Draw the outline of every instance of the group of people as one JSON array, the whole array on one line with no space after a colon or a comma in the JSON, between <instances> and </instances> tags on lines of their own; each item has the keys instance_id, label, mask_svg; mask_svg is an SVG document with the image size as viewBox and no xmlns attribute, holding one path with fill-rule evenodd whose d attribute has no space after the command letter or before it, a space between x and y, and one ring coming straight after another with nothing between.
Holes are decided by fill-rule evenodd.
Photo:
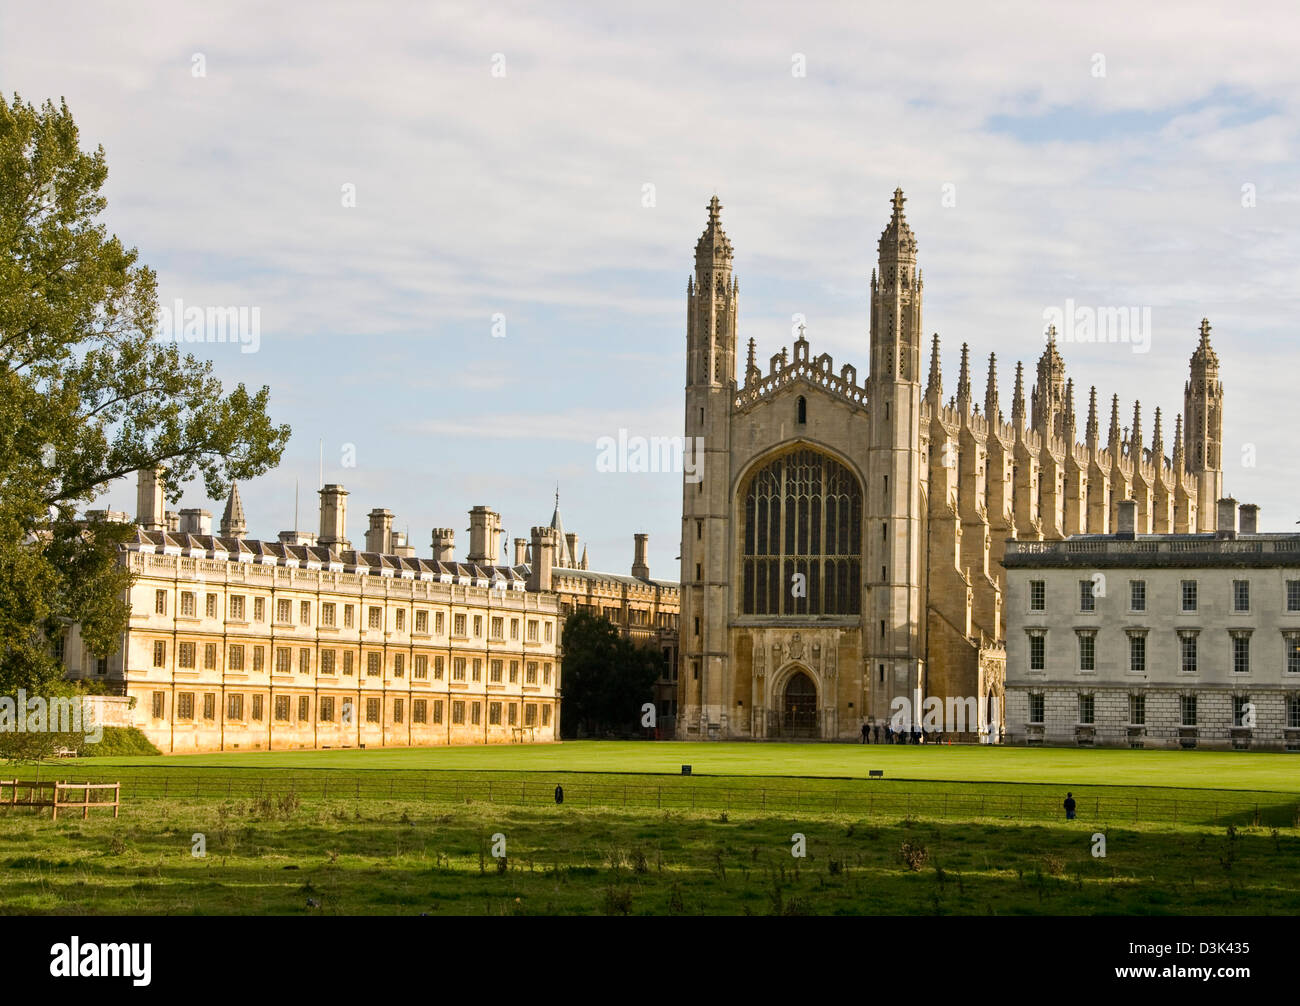
<instances>
[{"instance_id":1,"label":"group of people","mask_svg":"<svg viewBox=\"0 0 1300 1006\"><path fill-rule=\"evenodd\" d=\"M899 744L944 743L944 733L940 730L924 729L914 724L896 729L891 722L881 723L870 724L864 721L861 727L861 742L865 744L874 743Z\"/></svg>"}]
</instances>

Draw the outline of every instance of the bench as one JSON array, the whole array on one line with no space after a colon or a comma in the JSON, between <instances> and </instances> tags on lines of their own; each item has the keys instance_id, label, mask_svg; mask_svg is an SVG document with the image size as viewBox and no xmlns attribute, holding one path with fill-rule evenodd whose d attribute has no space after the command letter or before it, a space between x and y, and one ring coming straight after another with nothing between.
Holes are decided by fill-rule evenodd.
<instances>
[{"instance_id":1,"label":"bench","mask_svg":"<svg viewBox=\"0 0 1300 1006\"><path fill-rule=\"evenodd\" d=\"M869 770L869 778L883 778L884 773L883 770Z\"/></svg>"}]
</instances>

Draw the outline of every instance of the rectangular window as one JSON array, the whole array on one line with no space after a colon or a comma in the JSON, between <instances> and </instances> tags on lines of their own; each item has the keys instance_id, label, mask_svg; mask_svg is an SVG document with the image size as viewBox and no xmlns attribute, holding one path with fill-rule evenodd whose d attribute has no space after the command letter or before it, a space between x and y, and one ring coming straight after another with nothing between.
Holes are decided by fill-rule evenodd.
<instances>
[{"instance_id":1,"label":"rectangular window","mask_svg":"<svg viewBox=\"0 0 1300 1006\"><path fill-rule=\"evenodd\" d=\"M1180 633L1181 673L1197 673L1198 658L1197 635L1193 633Z\"/></svg>"},{"instance_id":2,"label":"rectangular window","mask_svg":"<svg viewBox=\"0 0 1300 1006\"><path fill-rule=\"evenodd\" d=\"M165 715L165 703L166 693L161 691L154 691L152 694L152 715L154 719L163 719Z\"/></svg>"},{"instance_id":3,"label":"rectangular window","mask_svg":"<svg viewBox=\"0 0 1300 1006\"><path fill-rule=\"evenodd\" d=\"M155 614L164 615L167 613L167 592L164 590L155 590Z\"/></svg>"},{"instance_id":4,"label":"rectangular window","mask_svg":"<svg viewBox=\"0 0 1300 1006\"><path fill-rule=\"evenodd\" d=\"M512 702L508 704L508 725L512 727L517 725L518 719L518 703Z\"/></svg>"},{"instance_id":5,"label":"rectangular window","mask_svg":"<svg viewBox=\"0 0 1300 1006\"><path fill-rule=\"evenodd\" d=\"M290 673L292 669L292 661L291 650L287 647L276 647L276 656L275 669L276 673Z\"/></svg>"},{"instance_id":6,"label":"rectangular window","mask_svg":"<svg viewBox=\"0 0 1300 1006\"><path fill-rule=\"evenodd\" d=\"M1300 674L1300 632L1283 632L1286 661L1286 671L1290 674Z\"/></svg>"},{"instance_id":7,"label":"rectangular window","mask_svg":"<svg viewBox=\"0 0 1300 1006\"><path fill-rule=\"evenodd\" d=\"M537 724L537 703L525 703L524 725L527 727L535 727Z\"/></svg>"},{"instance_id":8,"label":"rectangular window","mask_svg":"<svg viewBox=\"0 0 1300 1006\"><path fill-rule=\"evenodd\" d=\"M1236 727L1244 727L1253 725L1247 722L1248 714L1251 710L1251 704L1248 696L1233 696L1233 725Z\"/></svg>"},{"instance_id":9,"label":"rectangular window","mask_svg":"<svg viewBox=\"0 0 1300 1006\"><path fill-rule=\"evenodd\" d=\"M471 720L471 725L477 726L481 724L481 702L475 701L470 704Z\"/></svg>"},{"instance_id":10,"label":"rectangular window","mask_svg":"<svg viewBox=\"0 0 1300 1006\"><path fill-rule=\"evenodd\" d=\"M452 661L452 681L465 681L466 659L462 657L455 657Z\"/></svg>"},{"instance_id":11,"label":"rectangular window","mask_svg":"<svg viewBox=\"0 0 1300 1006\"><path fill-rule=\"evenodd\" d=\"M319 721L329 723L334 721L334 698L327 696L320 699L319 712Z\"/></svg>"},{"instance_id":12,"label":"rectangular window","mask_svg":"<svg viewBox=\"0 0 1300 1006\"><path fill-rule=\"evenodd\" d=\"M435 614L435 634L439 635L443 635L445 626L444 612L438 610Z\"/></svg>"},{"instance_id":13,"label":"rectangular window","mask_svg":"<svg viewBox=\"0 0 1300 1006\"><path fill-rule=\"evenodd\" d=\"M434 657L434 680L442 680L444 676L444 659L440 654Z\"/></svg>"},{"instance_id":14,"label":"rectangular window","mask_svg":"<svg viewBox=\"0 0 1300 1006\"><path fill-rule=\"evenodd\" d=\"M1130 673L1146 673L1146 632L1133 632L1129 634L1130 666Z\"/></svg>"},{"instance_id":15,"label":"rectangular window","mask_svg":"<svg viewBox=\"0 0 1300 1006\"><path fill-rule=\"evenodd\" d=\"M1090 725L1094 724L1095 708L1094 695L1081 693L1078 697L1079 723L1085 725Z\"/></svg>"},{"instance_id":16,"label":"rectangular window","mask_svg":"<svg viewBox=\"0 0 1300 1006\"><path fill-rule=\"evenodd\" d=\"M216 669L217 663L217 647L215 643L208 643L204 645L204 669L208 670L212 670Z\"/></svg>"},{"instance_id":17,"label":"rectangular window","mask_svg":"<svg viewBox=\"0 0 1300 1006\"><path fill-rule=\"evenodd\" d=\"M210 593L206 595L205 608L205 615L209 618L216 618L218 613L218 600L216 594Z\"/></svg>"},{"instance_id":18,"label":"rectangular window","mask_svg":"<svg viewBox=\"0 0 1300 1006\"><path fill-rule=\"evenodd\" d=\"M300 674L310 674L310 650L302 647L299 651L299 664L298 669Z\"/></svg>"},{"instance_id":19,"label":"rectangular window","mask_svg":"<svg viewBox=\"0 0 1300 1006\"><path fill-rule=\"evenodd\" d=\"M439 725L443 723L443 700L435 700L433 704L433 722L435 725Z\"/></svg>"},{"instance_id":20,"label":"rectangular window","mask_svg":"<svg viewBox=\"0 0 1300 1006\"><path fill-rule=\"evenodd\" d=\"M510 636L511 640L517 641L519 638L519 618L511 618L511 629Z\"/></svg>"},{"instance_id":21,"label":"rectangular window","mask_svg":"<svg viewBox=\"0 0 1300 1006\"><path fill-rule=\"evenodd\" d=\"M209 721L215 720L216 704L216 693L204 693L203 698L203 719Z\"/></svg>"},{"instance_id":22,"label":"rectangular window","mask_svg":"<svg viewBox=\"0 0 1300 1006\"><path fill-rule=\"evenodd\" d=\"M413 666L413 677L418 680L425 680L428 676L428 656L423 654L419 654L414 657Z\"/></svg>"},{"instance_id":23,"label":"rectangular window","mask_svg":"<svg viewBox=\"0 0 1300 1006\"><path fill-rule=\"evenodd\" d=\"M354 605L350 604L344 606L344 628L350 628L354 626Z\"/></svg>"},{"instance_id":24,"label":"rectangular window","mask_svg":"<svg viewBox=\"0 0 1300 1006\"><path fill-rule=\"evenodd\" d=\"M1250 672L1250 634L1245 632L1237 632L1232 634L1233 650L1233 672L1239 674L1245 674Z\"/></svg>"},{"instance_id":25,"label":"rectangular window","mask_svg":"<svg viewBox=\"0 0 1300 1006\"><path fill-rule=\"evenodd\" d=\"M253 721L261 722L263 718L263 696L259 694L255 694L252 698L252 704L251 717Z\"/></svg>"},{"instance_id":26,"label":"rectangular window","mask_svg":"<svg viewBox=\"0 0 1300 1006\"><path fill-rule=\"evenodd\" d=\"M482 638L482 627L483 621L482 616L476 615L474 618L474 638Z\"/></svg>"},{"instance_id":27,"label":"rectangular window","mask_svg":"<svg viewBox=\"0 0 1300 1006\"><path fill-rule=\"evenodd\" d=\"M551 706L545 703L542 707L542 723L543 727L549 726L551 721Z\"/></svg>"},{"instance_id":28,"label":"rectangular window","mask_svg":"<svg viewBox=\"0 0 1300 1006\"><path fill-rule=\"evenodd\" d=\"M416 724L427 724L427 700L423 699L414 699L412 705L412 721Z\"/></svg>"},{"instance_id":29,"label":"rectangular window","mask_svg":"<svg viewBox=\"0 0 1300 1006\"><path fill-rule=\"evenodd\" d=\"M499 616L493 616L490 624L491 634L492 640L502 640L504 635L504 618Z\"/></svg>"},{"instance_id":30,"label":"rectangular window","mask_svg":"<svg viewBox=\"0 0 1300 1006\"><path fill-rule=\"evenodd\" d=\"M404 700L400 696L393 699L393 724L402 724L404 715Z\"/></svg>"},{"instance_id":31,"label":"rectangular window","mask_svg":"<svg viewBox=\"0 0 1300 1006\"><path fill-rule=\"evenodd\" d=\"M1250 608L1250 582L1247 580L1233 580L1233 610L1236 612L1249 612Z\"/></svg>"},{"instance_id":32,"label":"rectangular window","mask_svg":"<svg viewBox=\"0 0 1300 1006\"><path fill-rule=\"evenodd\" d=\"M1181 610L1184 612L1193 612L1197 611L1197 580L1183 580L1181 583Z\"/></svg>"},{"instance_id":33,"label":"rectangular window","mask_svg":"<svg viewBox=\"0 0 1300 1006\"><path fill-rule=\"evenodd\" d=\"M192 721L194 718L194 693L182 692L177 695L176 706L176 711L177 719L183 721Z\"/></svg>"},{"instance_id":34,"label":"rectangular window","mask_svg":"<svg viewBox=\"0 0 1300 1006\"><path fill-rule=\"evenodd\" d=\"M320 674L332 676L335 674L336 660L336 655L334 649L323 649L320 655Z\"/></svg>"},{"instance_id":35,"label":"rectangular window","mask_svg":"<svg viewBox=\"0 0 1300 1006\"><path fill-rule=\"evenodd\" d=\"M499 659L493 659L490 665L490 682L501 684L503 675L503 661Z\"/></svg>"},{"instance_id":36,"label":"rectangular window","mask_svg":"<svg viewBox=\"0 0 1300 1006\"><path fill-rule=\"evenodd\" d=\"M350 650L346 650L343 654L343 674L346 676L352 676L354 669L354 652Z\"/></svg>"},{"instance_id":37,"label":"rectangular window","mask_svg":"<svg viewBox=\"0 0 1300 1006\"><path fill-rule=\"evenodd\" d=\"M393 659L393 677L400 678L404 677L404 663L405 655L401 653L395 653Z\"/></svg>"},{"instance_id":38,"label":"rectangular window","mask_svg":"<svg viewBox=\"0 0 1300 1006\"><path fill-rule=\"evenodd\" d=\"M400 632L405 630L405 610L400 608L395 611L395 627L396 631Z\"/></svg>"},{"instance_id":39,"label":"rectangular window","mask_svg":"<svg viewBox=\"0 0 1300 1006\"><path fill-rule=\"evenodd\" d=\"M1045 669L1045 635L1039 631L1029 635L1030 671L1041 671Z\"/></svg>"},{"instance_id":40,"label":"rectangular window","mask_svg":"<svg viewBox=\"0 0 1300 1006\"><path fill-rule=\"evenodd\" d=\"M377 606L370 606L368 613L368 624L370 629L378 629L382 628L382 609Z\"/></svg>"},{"instance_id":41,"label":"rectangular window","mask_svg":"<svg viewBox=\"0 0 1300 1006\"><path fill-rule=\"evenodd\" d=\"M230 619L234 621L243 621L245 617L245 598L241 595L234 595L229 598Z\"/></svg>"},{"instance_id":42,"label":"rectangular window","mask_svg":"<svg viewBox=\"0 0 1300 1006\"><path fill-rule=\"evenodd\" d=\"M1197 695L1183 695L1180 702L1181 710L1181 722L1183 726L1192 727L1197 725Z\"/></svg>"},{"instance_id":43,"label":"rectangular window","mask_svg":"<svg viewBox=\"0 0 1300 1006\"><path fill-rule=\"evenodd\" d=\"M415 617L415 632L419 634L428 634L428 610L417 610Z\"/></svg>"},{"instance_id":44,"label":"rectangular window","mask_svg":"<svg viewBox=\"0 0 1300 1006\"><path fill-rule=\"evenodd\" d=\"M459 637L464 637L466 634L466 616L463 614L455 614L453 620L453 635Z\"/></svg>"},{"instance_id":45,"label":"rectangular window","mask_svg":"<svg viewBox=\"0 0 1300 1006\"><path fill-rule=\"evenodd\" d=\"M192 592L186 591L181 593L180 604L180 613L182 617L194 617L196 613L195 596Z\"/></svg>"},{"instance_id":46,"label":"rectangular window","mask_svg":"<svg viewBox=\"0 0 1300 1006\"><path fill-rule=\"evenodd\" d=\"M1146 582L1143 580L1134 580L1130 582L1130 610L1136 612L1146 611Z\"/></svg>"},{"instance_id":47,"label":"rectangular window","mask_svg":"<svg viewBox=\"0 0 1300 1006\"><path fill-rule=\"evenodd\" d=\"M381 655L377 652L370 652L366 654L367 660L367 676L379 676L381 672Z\"/></svg>"},{"instance_id":48,"label":"rectangular window","mask_svg":"<svg viewBox=\"0 0 1300 1006\"><path fill-rule=\"evenodd\" d=\"M1300 729L1300 695L1291 694L1287 698L1287 727L1291 729Z\"/></svg>"},{"instance_id":49,"label":"rectangular window","mask_svg":"<svg viewBox=\"0 0 1300 1006\"><path fill-rule=\"evenodd\" d=\"M264 669L264 648L261 646L252 646L252 670L255 672L262 672Z\"/></svg>"},{"instance_id":50,"label":"rectangular window","mask_svg":"<svg viewBox=\"0 0 1300 1006\"><path fill-rule=\"evenodd\" d=\"M1080 611L1089 612L1095 610L1095 597L1094 580L1079 580L1079 605Z\"/></svg>"},{"instance_id":51,"label":"rectangular window","mask_svg":"<svg viewBox=\"0 0 1300 1006\"><path fill-rule=\"evenodd\" d=\"M290 718L289 696L280 695L275 697L274 714L274 719L278 722L288 722Z\"/></svg>"},{"instance_id":52,"label":"rectangular window","mask_svg":"<svg viewBox=\"0 0 1300 1006\"><path fill-rule=\"evenodd\" d=\"M336 622L336 603L323 603L321 609L321 625L324 627L334 627Z\"/></svg>"},{"instance_id":53,"label":"rectangular window","mask_svg":"<svg viewBox=\"0 0 1300 1006\"><path fill-rule=\"evenodd\" d=\"M1041 580L1031 580L1029 585L1030 611L1045 611L1045 581Z\"/></svg>"},{"instance_id":54,"label":"rectangular window","mask_svg":"<svg viewBox=\"0 0 1300 1006\"><path fill-rule=\"evenodd\" d=\"M299 722L310 722L310 711L311 701L310 696L304 695L299 697L298 718Z\"/></svg>"},{"instance_id":55,"label":"rectangular window","mask_svg":"<svg viewBox=\"0 0 1300 1006\"><path fill-rule=\"evenodd\" d=\"M460 700L456 700L452 702L452 723L457 725L465 723L465 702Z\"/></svg>"},{"instance_id":56,"label":"rectangular window","mask_svg":"<svg viewBox=\"0 0 1300 1006\"><path fill-rule=\"evenodd\" d=\"M177 655L177 664L180 669L195 669L195 662L196 644L192 642L182 642L178 644Z\"/></svg>"},{"instance_id":57,"label":"rectangular window","mask_svg":"<svg viewBox=\"0 0 1300 1006\"><path fill-rule=\"evenodd\" d=\"M1095 672L1095 632L1078 632L1079 670L1083 672Z\"/></svg>"},{"instance_id":58,"label":"rectangular window","mask_svg":"<svg viewBox=\"0 0 1300 1006\"><path fill-rule=\"evenodd\" d=\"M527 641L532 642L537 642L538 638L538 622L534 619L529 619L527 629Z\"/></svg>"},{"instance_id":59,"label":"rectangular window","mask_svg":"<svg viewBox=\"0 0 1300 1006\"><path fill-rule=\"evenodd\" d=\"M525 683L529 685L535 685L537 682L537 677L538 663L534 661L529 661L526 665L526 672Z\"/></svg>"},{"instance_id":60,"label":"rectangular window","mask_svg":"<svg viewBox=\"0 0 1300 1006\"><path fill-rule=\"evenodd\" d=\"M483 679L481 677L482 671L482 660L478 658L474 658L472 665L472 680L475 682L479 682Z\"/></svg>"},{"instance_id":61,"label":"rectangular window","mask_svg":"<svg viewBox=\"0 0 1300 1006\"><path fill-rule=\"evenodd\" d=\"M291 623L292 615L292 609L291 602L287 599L278 599L276 607L276 619L277 623L286 625Z\"/></svg>"},{"instance_id":62,"label":"rectangular window","mask_svg":"<svg viewBox=\"0 0 1300 1006\"><path fill-rule=\"evenodd\" d=\"M243 694L227 694L227 721L242 721L244 717L243 714Z\"/></svg>"},{"instance_id":63,"label":"rectangular window","mask_svg":"<svg viewBox=\"0 0 1300 1006\"><path fill-rule=\"evenodd\" d=\"M254 597L254 621L261 623L265 621L265 599L261 597Z\"/></svg>"},{"instance_id":64,"label":"rectangular window","mask_svg":"<svg viewBox=\"0 0 1300 1006\"><path fill-rule=\"evenodd\" d=\"M545 641L549 643L552 641L553 625L549 621L545 623Z\"/></svg>"},{"instance_id":65,"label":"rectangular window","mask_svg":"<svg viewBox=\"0 0 1300 1006\"><path fill-rule=\"evenodd\" d=\"M551 681L551 675L552 667L551 663L548 662L543 665L543 685L550 685Z\"/></svg>"},{"instance_id":66,"label":"rectangular window","mask_svg":"<svg viewBox=\"0 0 1300 1006\"><path fill-rule=\"evenodd\" d=\"M1145 696L1140 694L1129 695L1129 721L1131 725L1145 725Z\"/></svg>"},{"instance_id":67,"label":"rectangular window","mask_svg":"<svg viewBox=\"0 0 1300 1006\"><path fill-rule=\"evenodd\" d=\"M1286 610L1292 612L1300 611L1300 580L1288 580L1286 583Z\"/></svg>"},{"instance_id":68,"label":"rectangular window","mask_svg":"<svg viewBox=\"0 0 1300 1006\"><path fill-rule=\"evenodd\" d=\"M230 645L228 652L228 663L227 668L231 671L244 671L244 647L241 645Z\"/></svg>"},{"instance_id":69,"label":"rectangular window","mask_svg":"<svg viewBox=\"0 0 1300 1006\"><path fill-rule=\"evenodd\" d=\"M497 726L501 725L501 716L502 702L489 702L489 725Z\"/></svg>"},{"instance_id":70,"label":"rectangular window","mask_svg":"<svg viewBox=\"0 0 1300 1006\"><path fill-rule=\"evenodd\" d=\"M1030 693L1028 697L1029 703L1028 723L1039 724L1043 723L1044 711L1044 695L1041 693Z\"/></svg>"}]
</instances>

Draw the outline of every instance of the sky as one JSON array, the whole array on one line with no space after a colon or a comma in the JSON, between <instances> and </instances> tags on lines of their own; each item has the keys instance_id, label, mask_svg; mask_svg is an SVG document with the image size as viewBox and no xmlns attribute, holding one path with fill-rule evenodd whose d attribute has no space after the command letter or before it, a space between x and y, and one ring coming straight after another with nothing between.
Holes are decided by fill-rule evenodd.
<instances>
[{"instance_id":1,"label":"sky","mask_svg":"<svg viewBox=\"0 0 1300 1006\"><path fill-rule=\"evenodd\" d=\"M942 340L946 396L954 391L961 344L971 346L976 400L982 401L988 353L997 352L1002 405L1008 414L1016 359L1032 372L1051 312L1128 308L1150 321L1140 340L1058 342L1081 406L1096 385L1106 426L1114 393L1126 426L1140 398L1146 442L1159 406L1169 447L1201 318L1209 318L1225 391L1224 490L1261 506L1261 529L1290 530L1300 516L1293 490L1300 248L1300 15L1291 4L1180 4L1178 18L1132 3L717 4L123 4L0 5L0 90L34 102L65 96L88 149L102 144L109 164L107 226L157 271L162 305L257 308L257 344L189 344L227 385L270 386L272 417L294 429L279 468L240 487L252 535L270 538L296 525L316 530L319 475L349 489L348 535L359 543L370 508L387 507L423 556L433 527L453 527L463 556L471 506L496 508L510 539L550 520L557 484L566 530L578 532L594 569L628 572L635 532L649 532L652 576L677 578L681 475L598 471L599 438L682 434L686 285L710 196L718 194L740 286L740 342L755 338L760 362L789 344L796 316L804 317L812 350L867 371L867 288L893 188L902 186L925 280L923 326ZM112 486L100 505L135 513L134 485ZM181 505L222 510L195 484Z\"/></svg>"}]
</instances>

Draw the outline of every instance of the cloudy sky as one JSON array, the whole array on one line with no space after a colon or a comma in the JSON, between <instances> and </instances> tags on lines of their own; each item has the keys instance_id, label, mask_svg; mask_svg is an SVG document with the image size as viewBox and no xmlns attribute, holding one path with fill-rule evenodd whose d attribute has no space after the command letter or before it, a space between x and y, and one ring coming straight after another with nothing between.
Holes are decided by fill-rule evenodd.
<instances>
[{"instance_id":1,"label":"cloudy sky","mask_svg":"<svg viewBox=\"0 0 1300 1006\"><path fill-rule=\"evenodd\" d=\"M1037 360L1047 310L1076 306L1150 309L1149 352L1121 343L1061 344L1069 377L1121 399L1125 425L1140 397L1146 434L1158 406L1171 436L1201 316L1210 318L1226 391L1225 489L1261 506L1266 529L1289 529L1300 516L1295 496L1297 320L1300 316L1299 17L1292 4L1181 4L1176 18L1136 4L870 4L198 4L163 2L0 6L0 88L33 101L66 96L88 148L102 143L110 165L108 225L158 271L163 304L256 306L262 323L257 353L222 344L194 346L227 382L271 386L273 415L295 430L281 468L241 488L253 533L268 537L293 525L295 483L301 486L300 526L315 528L318 470L351 490L349 532L359 541L369 509L388 506L424 556L432 526L453 526L463 549L470 506L495 506L512 538L549 519L557 481L566 525L590 545L593 567L626 571L635 530L651 533L651 572L676 578L680 476L596 471L598 437L680 434L683 410L685 288L709 196L718 193L741 287L741 341L754 337L762 360L790 341L792 315L805 315L812 349L867 369L867 282L893 188L903 187L925 277L925 329L941 334L950 393L961 343L970 343L981 401L987 354L996 350L1005 404L1016 359ZM134 487L119 486L104 502L134 512ZM221 509L197 488L184 505Z\"/></svg>"}]
</instances>

